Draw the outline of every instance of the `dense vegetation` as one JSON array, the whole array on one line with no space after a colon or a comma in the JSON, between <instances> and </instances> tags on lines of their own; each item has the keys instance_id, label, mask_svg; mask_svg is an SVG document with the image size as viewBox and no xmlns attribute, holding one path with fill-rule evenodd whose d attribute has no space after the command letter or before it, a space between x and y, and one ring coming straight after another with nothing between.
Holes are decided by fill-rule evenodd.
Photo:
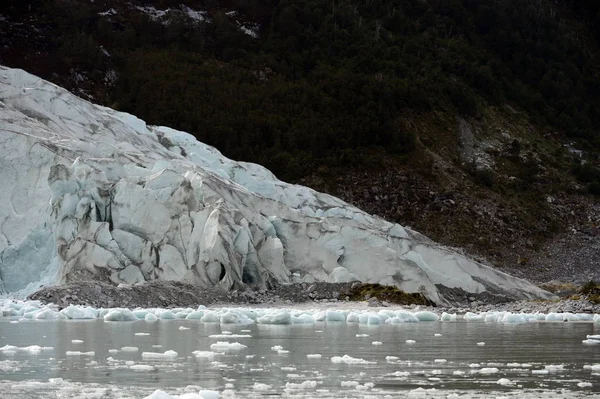
<instances>
[{"instance_id":1,"label":"dense vegetation","mask_svg":"<svg viewBox=\"0 0 600 399\"><path fill-rule=\"evenodd\" d=\"M119 77L104 101L153 123L165 124L194 133L200 140L214 145L230 157L263 163L281 177L295 179L322 165L342 166L364 162L363 151L372 147L389 154L402 154L414 150L417 138L406 121L406 115L434 113L478 118L487 105L510 104L526 111L535 125L550 127L565 135L595 145L600 145L600 74L595 51L600 40L599 7L595 1L451 0L266 0L192 1L187 4L206 11L209 22L199 23L182 15L170 14L169 23L140 14L98 15L109 7L110 1L92 3L63 0L41 0L28 2L45 17L54 37L58 68L79 70L114 69ZM243 33L238 25L248 22L260 23L259 39ZM178 7L180 0L149 1L157 8ZM13 9L25 11L25 2L11 1ZM110 51L111 57L104 56L100 48Z\"/></svg>"}]
</instances>

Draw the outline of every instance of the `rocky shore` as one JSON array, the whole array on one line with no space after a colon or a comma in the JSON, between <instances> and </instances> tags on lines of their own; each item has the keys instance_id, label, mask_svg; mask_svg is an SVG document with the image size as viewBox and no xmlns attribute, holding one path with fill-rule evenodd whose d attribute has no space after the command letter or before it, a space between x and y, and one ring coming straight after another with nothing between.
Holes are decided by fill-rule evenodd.
<instances>
[{"instance_id":1,"label":"rocky shore","mask_svg":"<svg viewBox=\"0 0 600 399\"><path fill-rule=\"evenodd\" d=\"M122 285L117 286L97 281L78 281L63 286L47 287L31 295L29 299L57 305L62 308L72 305L83 305L98 308L124 307L131 308L141 307L150 308L194 307L199 305L216 306L307 307L313 306L350 307L365 307L380 308L401 306L411 308L429 309L438 312L457 313L495 311L503 311L531 313L600 313L600 303L593 303L584 295L564 295L556 300L543 301L537 300L522 300L518 301L485 292L479 295L455 293L453 306L444 307L436 306L418 294L406 294L394 289L391 296L387 287L355 282L351 283L303 283L277 286L270 290L252 291L251 290L226 292L216 288L208 289L178 282L155 281L141 285Z\"/></svg>"}]
</instances>

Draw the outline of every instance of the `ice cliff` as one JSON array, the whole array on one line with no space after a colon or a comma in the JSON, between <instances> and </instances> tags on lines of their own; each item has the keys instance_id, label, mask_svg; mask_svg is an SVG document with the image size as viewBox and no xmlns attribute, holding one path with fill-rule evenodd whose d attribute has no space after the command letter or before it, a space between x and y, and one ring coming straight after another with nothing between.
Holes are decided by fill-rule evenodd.
<instances>
[{"instance_id":1,"label":"ice cliff","mask_svg":"<svg viewBox=\"0 0 600 399\"><path fill-rule=\"evenodd\" d=\"M336 198L301 186L285 184L262 166L229 160L215 149L197 141L191 135L164 127L149 126L134 116L91 104L48 82L20 70L0 68L0 291L28 293L43 285L65 282L73 272L85 270L101 279L118 283L135 284L154 279L179 280L227 289L268 286L274 283L359 280L394 285L411 292L425 289L433 301L445 303L435 284L457 287L473 293L491 290L519 297L542 298L550 295L533 285L476 262L440 246L413 230L376 218Z\"/></svg>"}]
</instances>

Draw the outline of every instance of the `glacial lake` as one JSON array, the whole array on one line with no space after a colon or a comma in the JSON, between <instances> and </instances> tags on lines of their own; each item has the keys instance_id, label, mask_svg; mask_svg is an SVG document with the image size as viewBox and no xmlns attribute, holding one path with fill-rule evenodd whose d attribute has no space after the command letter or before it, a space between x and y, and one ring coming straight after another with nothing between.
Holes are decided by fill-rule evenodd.
<instances>
[{"instance_id":1,"label":"glacial lake","mask_svg":"<svg viewBox=\"0 0 600 399\"><path fill-rule=\"evenodd\" d=\"M581 342L589 335L600 334L600 325L592 323L539 322L515 325L477 322L429 322L371 326L354 323L326 322L304 325L226 325L188 320L172 320L121 322L58 320L16 322L17 318L0 318L0 379L0 395L1 399L46 398L144 398L159 389L171 395L198 393L201 389L218 391L222 398L265 398L278 397L329 398L411 397L422 398L563 398L600 397L600 345L586 345ZM237 342L247 347L213 354L210 346L220 341ZM141 353L174 351L178 354L153 360ZM46 349L12 350L6 344L21 348L36 345ZM193 351L201 351L198 358Z\"/></svg>"}]
</instances>

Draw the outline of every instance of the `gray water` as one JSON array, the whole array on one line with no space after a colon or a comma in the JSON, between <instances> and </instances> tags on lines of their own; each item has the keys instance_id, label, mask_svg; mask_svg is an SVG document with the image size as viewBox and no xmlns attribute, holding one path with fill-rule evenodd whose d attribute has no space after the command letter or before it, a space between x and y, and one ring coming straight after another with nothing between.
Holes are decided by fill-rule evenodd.
<instances>
[{"instance_id":1,"label":"gray water","mask_svg":"<svg viewBox=\"0 0 600 399\"><path fill-rule=\"evenodd\" d=\"M220 391L223 397L317 397L321 398L406 397L505 397L536 398L600 397L600 373L583 367L600 363L600 345L585 345L581 342L589 334L600 334L599 328L590 323L531 323L520 325L463 322L447 323L436 322L396 325L366 326L342 323L323 323L279 326L259 325L244 326L181 320L163 320L158 322L50 321L33 321L14 323L0 319L0 347L11 345L21 347L36 345L54 348L37 353L0 351L0 398L119 398L123 397L142 398L159 388L173 395L207 389ZM216 355L213 359L197 358L191 353L196 350L210 351L210 345L218 341L240 342L248 348ZM174 349L179 355L169 360L151 361L142 359L142 351L161 352ZM331 357L345 355L374 363L366 364L333 363ZM251 338L208 338L224 331L240 334L250 334ZM298 383L315 380L316 386L298 390L286 383ZM109 349L120 349L126 346L139 347L138 352L109 353ZM130 368L131 363L154 366L153 370L135 371ZM67 351L95 352L93 356L66 356ZM553 365L547 374L534 374L531 370L541 370ZM271 349L278 344L290 353L279 353ZM509 379L512 385L497 384L501 378ZM318 359L307 358L306 354L322 354ZM361 386L349 386L347 381L357 381ZM140 337L134 333L150 333ZM255 382L271 386L255 386ZM409 339L417 342L407 345Z\"/></svg>"}]
</instances>

